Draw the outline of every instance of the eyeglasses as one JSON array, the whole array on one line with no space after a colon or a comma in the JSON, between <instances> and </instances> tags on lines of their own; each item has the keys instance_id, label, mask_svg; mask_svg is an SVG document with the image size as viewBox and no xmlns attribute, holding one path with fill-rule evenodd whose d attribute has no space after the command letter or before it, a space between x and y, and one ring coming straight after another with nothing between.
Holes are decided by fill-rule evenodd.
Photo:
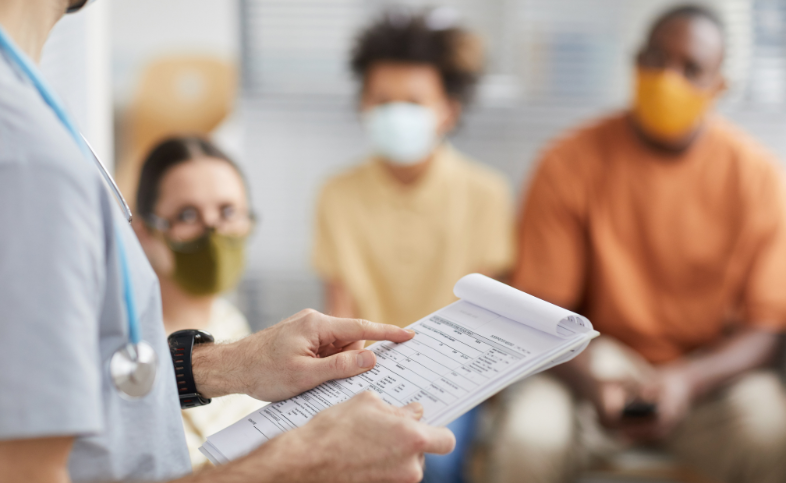
<instances>
[{"instance_id":1,"label":"eyeglasses","mask_svg":"<svg viewBox=\"0 0 786 483\"><path fill-rule=\"evenodd\" d=\"M149 227L164 234L169 239L176 242L187 242L203 237L211 228L221 234L236 237L244 237L250 234L256 222L254 214L246 210L241 210L234 206L223 206L219 211L219 219L214 224L209 224L205 221L202 213L195 207L189 206L182 209L174 218L168 219L152 214L146 218L146 222Z\"/></svg>"}]
</instances>

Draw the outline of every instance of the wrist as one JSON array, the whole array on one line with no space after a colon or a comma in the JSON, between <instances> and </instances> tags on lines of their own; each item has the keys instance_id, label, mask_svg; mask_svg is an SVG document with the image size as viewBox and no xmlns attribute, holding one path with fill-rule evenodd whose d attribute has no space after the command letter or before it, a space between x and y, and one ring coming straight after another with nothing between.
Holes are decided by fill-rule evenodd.
<instances>
[{"instance_id":1,"label":"wrist","mask_svg":"<svg viewBox=\"0 0 786 483\"><path fill-rule=\"evenodd\" d=\"M295 429L274 438L238 461L238 470L245 472L256 477L262 476L263 483L301 483L313 481L315 470L310 454L313 450L313 441L310 446L304 445L299 430Z\"/></svg>"},{"instance_id":2,"label":"wrist","mask_svg":"<svg viewBox=\"0 0 786 483\"><path fill-rule=\"evenodd\" d=\"M233 349L234 344L214 344L195 346L192 355L192 368L197 390L203 397L208 398L218 397L230 394L243 393L243 386L240 379L232 368L232 362L235 355Z\"/></svg>"},{"instance_id":3,"label":"wrist","mask_svg":"<svg viewBox=\"0 0 786 483\"><path fill-rule=\"evenodd\" d=\"M241 482L268 483L293 483L298 480L293 480L289 473L291 469L288 462L292 460L293 455L284 453L276 448L280 435L247 455L222 466L201 470L190 476L171 482L175 483L218 483Z\"/></svg>"},{"instance_id":4,"label":"wrist","mask_svg":"<svg viewBox=\"0 0 786 483\"><path fill-rule=\"evenodd\" d=\"M691 404L697 399L701 397L707 390L702 380L700 372L693 365L686 361L672 364L662 368L662 372L667 378L676 379L687 397L689 404Z\"/></svg>"}]
</instances>

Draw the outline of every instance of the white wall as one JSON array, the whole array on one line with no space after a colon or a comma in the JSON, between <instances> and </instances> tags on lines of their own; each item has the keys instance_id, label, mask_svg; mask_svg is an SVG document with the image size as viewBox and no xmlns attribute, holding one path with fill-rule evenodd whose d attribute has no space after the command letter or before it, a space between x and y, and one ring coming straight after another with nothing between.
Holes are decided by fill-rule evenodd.
<instances>
[{"instance_id":1,"label":"white wall","mask_svg":"<svg viewBox=\"0 0 786 483\"><path fill-rule=\"evenodd\" d=\"M159 56L195 53L215 55L232 61L239 58L240 43L239 20L239 0L101 0L112 3L111 24L113 91L116 106L123 106L128 102L140 73L146 64Z\"/></svg>"},{"instance_id":2,"label":"white wall","mask_svg":"<svg viewBox=\"0 0 786 483\"><path fill-rule=\"evenodd\" d=\"M79 127L108 168L113 165L113 137L109 37L109 18L111 7L110 1L103 1L90 6L80 13L65 16L54 29L43 51L41 63L41 68L46 78L70 111Z\"/></svg>"}]
</instances>

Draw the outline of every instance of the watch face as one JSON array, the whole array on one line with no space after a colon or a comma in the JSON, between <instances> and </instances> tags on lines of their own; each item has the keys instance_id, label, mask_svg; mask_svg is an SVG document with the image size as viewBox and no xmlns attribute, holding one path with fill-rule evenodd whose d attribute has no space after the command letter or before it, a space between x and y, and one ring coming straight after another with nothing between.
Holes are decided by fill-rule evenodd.
<instances>
[{"instance_id":1,"label":"watch face","mask_svg":"<svg viewBox=\"0 0 786 483\"><path fill-rule=\"evenodd\" d=\"M200 330L195 331L198 332L194 335L195 341L195 343L199 343L214 342L215 339L213 335L206 331Z\"/></svg>"},{"instance_id":2,"label":"watch face","mask_svg":"<svg viewBox=\"0 0 786 483\"><path fill-rule=\"evenodd\" d=\"M168 337L169 345L175 347L182 347L190 344L193 339L193 344L197 344L209 342L214 342L214 336L206 331L194 329L184 329L186 330L181 330L171 333Z\"/></svg>"}]
</instances>

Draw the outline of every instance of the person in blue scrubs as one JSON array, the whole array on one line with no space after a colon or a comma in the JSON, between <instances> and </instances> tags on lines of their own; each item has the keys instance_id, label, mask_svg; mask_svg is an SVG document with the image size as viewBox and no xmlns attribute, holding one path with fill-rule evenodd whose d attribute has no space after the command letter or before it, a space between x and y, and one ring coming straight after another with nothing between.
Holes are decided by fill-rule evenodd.
<instances>
[{"instance_id":1,"label":"person in blue scrubs","mask_svg":"<svg viewBox=\"0 0 786 483\"><path fill-rule=\"evenodd\" d=\"M375 366L375 354L363 348L365 339L403 342L413 335L400 328L358 320L329 317L312 310L303 311L272 327L235 342L189 344L191 367L182 366L177 379L162 321L159 283L124 215L70 116L51 92L35 65L50 31L67 10L79 10L86 0L0 0L0 279L0 478L5 483L90 481L267 482L414 482L422 477L422 453L448 453L455 444L451 432L419 423L423 408L416 404L401 408L391 407L369 392L319 413L310 423L272 439L238 461L192 476L180 415L182 400L178 388L187 376L203 400L238 392L272 402L294 396L327 380L360 374ZM183 364L183 355L173 362Z\"/></svg>"}]
</instances>

